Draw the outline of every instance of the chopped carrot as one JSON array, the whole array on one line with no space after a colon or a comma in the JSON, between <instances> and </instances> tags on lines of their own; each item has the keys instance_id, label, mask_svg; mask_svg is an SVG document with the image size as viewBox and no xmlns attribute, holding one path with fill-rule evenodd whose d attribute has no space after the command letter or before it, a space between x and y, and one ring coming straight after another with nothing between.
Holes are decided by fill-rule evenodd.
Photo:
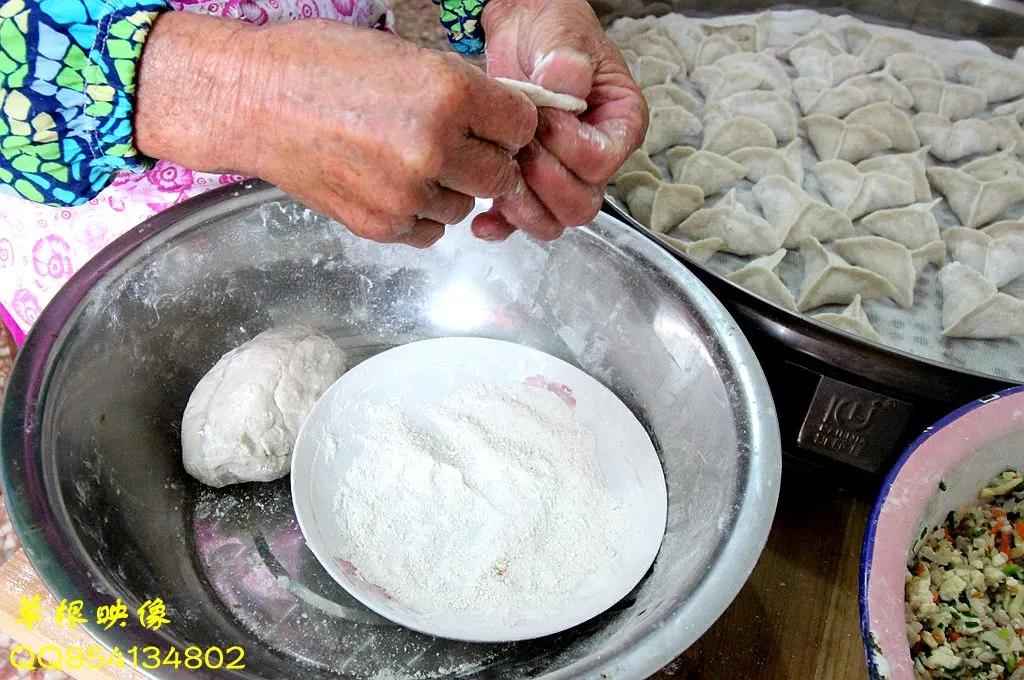
<instances>
[{"instance_id":1,"label":"chopped carrot","mask_svg":"<svg viewBox=\"0 0 1024 680\"><path fill-rule=\"evenodd\" d=\"M919 562L915 567L915 571L916 575L921 576L925 574L927 570L924 564Z\"/></svg>"},{"instance_id":2,"label":"chopped carrot","mask_svg":"<svg viewBox=\"0 0 1024 680\"><path fill-rule=\"evenodd\" d=\"M1002 553L1008 557L1010 557L1010 533L1002 533L1000 536L999 545L999 549Z\"/></svg>"},{"instance_id":3,"label":"chopped carrot","mask_svg":"<svg viewBox=\"0 0 1024 680\"><path fill-rule=\"evenodd\" d=\"M1024 520L1018 520L1015 525L1015 530L1018 536L1022 539L1024 539Z\"/></svg>"},{"instance_id":4,"label":"chopped carrot","mask_svg":"<svg viewBox=\"0 0 1024 680\"><path fill-rule=\"evenodd\" d=\"M935 593L933 593L933 602L937 604L939 601L939 596L937 592Z\"/></svg>"},{"instance_id":5,"label":"chopped carrot","mask_svg":"<svg viewBox=\"0 0 1024 680\"><path fill-rule=\"evenodd\" d=\"M951 642L955 642L960 638L960 634L956 631L955 630L951 630L950 632L949 630L949 638Z\"/></svg>"}]
</instances>

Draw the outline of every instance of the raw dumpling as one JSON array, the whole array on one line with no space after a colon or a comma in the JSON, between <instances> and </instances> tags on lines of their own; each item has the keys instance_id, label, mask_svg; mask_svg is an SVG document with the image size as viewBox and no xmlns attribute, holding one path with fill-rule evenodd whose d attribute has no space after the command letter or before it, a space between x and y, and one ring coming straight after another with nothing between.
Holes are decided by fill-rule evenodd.
<instances>
[{"instance_id":1,"label":"raw dumpling","mask_svg":"<svg viewBox=\"0 0 1024 680\"><path fill-rule=\"evenodd\" d=\"M774 149L777 147L777 140L773 132L765 123L747 116L733 116L716 104L710 107L705 115L705 134L702 149L723 155L727 155L736 150L751 147L762 147Z\"/></svg>"},{"instance_id":2,"label":"raw dumpling","mask_svg":"<svg viewBox=\"0 0 1024 680\"><path fill-rule=\"evenodd\" d=\"M1024 221L1005 220L997 222L980 229L979 231L988 235L993 238L1010 235L1017 236L1024 238Z\"/></svg>"},{"instance_id":3,"label":"raw dumpling","mask_svg":"<svg viewBox=\"0 0 1024 680\"><path fill-rule=\"evenodd\" d=\"M669 38L658 31L649 31L631 38L618 45L622 50L630 50L639 56L650 56L681 65L685 64L683 57L675 43Z\"/></svg>"},{"instance_id":4,"label":"raw dumpling","mask_svg":"<svg viewBox=\"0 0 1024 680\"><path fill-rule=\"evenodd\" d=\"M1001 135L986 121L974 118L968 118L954 123L948 117L934 113L918 113L913 120L914 128L924 144L930 146L932 155L946 162L956 161L975 154L989 154L1000 148Z\"/></svg>"},{"instance_id":5,"label":"raw dumpling","mask_svg":"<svg viewBox=\"0 0 1024 680\"><path fill-rule=\"evenodd\" d=\"M924 159L929 149L925 147L915 152L900 154L885 155L863 161L857 164L857 168L863 172L882 172L899 178L909 183L914 189L914 201L919 202L932 200L932 194L926 173Z\"/></svg>"},{"instance_id":6,"label":"raw dumpling","mask_svg":"<svg viewBox=\"0 0 1024 680\"><path fill-rule=\"evenodd\" d=\"M860 223L872 233L900 243L910 249L917 249L940 239L940 228L932 210L942 199L938 199L925 203L919 203L905 207L877 211L865 216Z\"/></svg>"},{"instance_id":7,"label":"raw dumpling","mask_svg":"<svg viewBox=\"0 0 1024 680\"><path fill-rule=\"evenodd\" d=\"M692 62L694 68L711 64L726 56L746 51L742 46L726 34L716 34L704 38L697 46Z\"/></svg>"},{"instance_id":8,"label":"raw dumpling","mask_svg":"<svg viewBox=\"0 0 1024 680\"><path fill-rule=\"evenodd\" d=\"M673 237L665 234L659 234L660 238L670 245L679 250L690 259L700 264L704 264L716 253L721 249L725 242L718 238L711 238L688 242Z\"/></svg>"},{"instance_id":9,"label":"raw dumpling","mask_svg":"<svg viewBox=\"0 0 1024 680\"><path fill-rule=\"evenodd\" d=\"M639 19L625 18L617 22L608 32L609 36L617 46L621 49L634 37L645 34L651 34L664 35L664 29L656 17L650 15Z\"/></svg>"},{"instance_id":10,"label":"raw dumpling","mask_svg":"<svg viewBox=\"0 0 1024 680\"><path fill-rule=\"evenodd\" d=\"M817 47L799 47L789 51L789 60L794 66L799 76L818 79L833 87L854 76L869 72L867 66L861 58L844 52L833 54Z\"/></svg>"},{"instance_id":11,"label":"raw dumpling","mask_svg":"<svg viewBox=\"0 0 1024 680\"><path fill-rule=\"evenodd\" d=\"M912 78L903 83L913 96L913 106L918 112L937 113L943 115L953 121L959 120L973 116L986 110L988 105L987 96L983 90L967 85L951 83L934 79Z\"/></svg>"},{"instance_id":12,"label":"raw dumpling","mask_svg":"<svg viewBox=\"0 0 1024 680\"><path fill-rule=\"evenodd\" d=\"M812 48L820 50L829 55L838 55L845 51L833 36L823 30L819 29L803 36L796 40L788 47L778 53L780 58L792 61L792 52L799 48Z\"/></svg>"},{"instance_id":13,"label":"raw dumpling","mask_svg":"<svg viewBox=\"0 0 1024 680\"><path fill-rule=\"evenodd\" d=\"M886 279L873 271L852 265L837 255L829 252L818 241L808 236L801 245L800 251L804 261L804 275L797 304L798 310L804 311L828 304L850 304L858 295L865 299L874 299L886 297L894 297L897 293L893 285Z\"/></svg>"},{"instance_id":14,"label":"raw dumpling","mask_svg":"<svg viewBox=\"0 0 1024 680\"><path fill-rule=\"evenodd\" d=\"M1002 287L1024 275L1024 235L1010 234L994 237L982 231L960 227L953 227L945 231L942 236L952 259L975 268L997 287Z\"/></svg>"},{"instance_id":15,"label":"raw dumpling","mask_svg":"<svg viewBox=\"0 0 1024 680\"><path fill-rule=\"evenodd\" d=\"M781 246L784 235L778 231L766 220L750 212L736 198L734 189L712 207L701 209L689 216L680 226L680 231L686 236L693 239L720 238L724 243L722 250L738 255L762 255L772 253Z\"/></svg>"},{"instance_id":16,"label":"raw dumpling","mask_svg":"<svg viewBox=\"0 0 1024 680\"><path fill-rule=\"evenodd\" d=\"M790 80L778 60L766 53L757 53L744 52L725 56L712 64L695 69L690 78L709 102L717 101L737 92L757 90L773 90L788 93L791 89Z\"/></svg>"},{"instance_id":17,"label":"raw dumpling","mask_svg":"<svg viewBox=\"0 0 1024 680\"><path fill-rule=\"evenodd\" d=\"M784 177L773 175L760 180L753 188L753 193L764 216L784 237L782 245L786 248L797 248L806 236L812 236L822 243L853 235L853 222L835 208L815 200L798 185Z\"/></svg>"},{"instance_id":18,"label":"raw dumpling","mask_svg":"<svg viewBox=\"0 0 1024 680\"><path fill-rule=\"evenodd\" d=\"M890 102L896 106L909 107L913 100L910 91L886 72L855 76L836 87L829 87L826 81L814 78L797 78L792 84L802 111L806 114L823 114L842 118L859 108L875 102Z\"/></svg>"},{"instance_id":19,"label":"raw dumpling","mask_svg":"<svg viewBox=\"0 0 1024 680\"><path fill-rule=\"evenodd\" d=\"M753 260L737 271L725 278L742 286L748 290L778 304L783 307L790 310L796 310L796 303L792 294L774 271L787 254L785 248L781 248L774 253Z\"/></svg>"},{"instance_id":20,"label":"raw dumpling","mask_svg":"<svg viewBox=\"0 0 1024 680\"><path fill-rule=\"evenodd\" d=\"M680 144L684 138L695 137L701 133L703 126L699 118L681 106L656 107L650 111L650 120L648 130L642 147L650 156L672 147Z\"/></svg>"},{"instance_id":21,"label":"raw dumpling","mask_svg":"<svg viewBox=\"0 0 1024 680\"><path fill-rule=\"evenodd\" d=\"M1024 165L1016 160L1015 145L1010 148L990 156L979 158L964 164L960 169L980 180L987 181L1004 177L1019 177L1024 178Z\"/></svg>"},{"instance_id":22,"label":"raw dumpling","mask_svg":"<svg viewBox=\"0 0 1024 680\"><path fill-rule=\"evenodd\" d=\"M617 195L627 206L633 217L653 231L661 233L671 230L703 204L703 194L699 187L666 183L645 172L635 172L622 175L617 180L615 187Z\"/></svg>"},{"instance_id":23,"label":"raw dumpling","mask_svg":"<svg viewBox=\"0 0 1024 680\"><path fill-rule=\"evenodd\" d=\"M703 32L709 36L718 35L728 36L738 44L746 51L755 52L761 49L764 42L765 29L764 24L768 17L767 13L762 13L753 21L746 21L727 23L705 23L700 26Z\"/></svg>"},{"instance_id":24,"label":"raw dumpling","mask_svg":"<svg viewBox=\"0 0 1024 680\"><path fill-rule=\"evenodd\" d=\"M877 102L857 109L846 116L845 122L852 124L867 125L888 137L892 141L894 150L904 152L915 151L922 145L909 116L889 102Z\"/></svg>"},{"instance_id":25,"label":"raw dumpling","mask_svg":"<svg viewBox=\"0 0 1024 680\"><path fill-rule=\"evenodd\" d=\"M1014 102L997 106L993 111L994 114L998 116L1005 115L1013 115L1019 122L1024 123L1024 99L1021 99Z\"/></svg>"},{"instance_id":26,"label":"raw dumpling","mask_svg":"<svg viewBox=\"0 0 1024 680\"><path fill-rule=\"evenodd\" d=\"M787 142L797 137L797 119L792 106L787 98L774 91L750 91L733 94L721 100L720 105L733 116L747 116L762 121L770 128L779 142Z\"/></svg>"},{"instance_id":27,"label":"raw dumpling","mask_svg":"<svg viewBox=\"0 0 1024 680\"><path fill-rule=\"evenodd\" d=\"M677 85L670 83L662 83L649 86L643 89L644 96L650 108L665 106L681 106L691 112L695 111L699 106L697 100L691 95Z\"/></svg>"},{"instance_id":28,"label":"raw dumpling","mask_svg":"<svg viewBox=\"0 0 1024 680\"><path fill-rule=\"evenodd\" d=\"M831 312L817 314L812 317L817 320L852 334L877 342L881 342L881 337L871 324L869 319L863 308L860 295L856 295L851 303L840 313Z\"/></svg>"},{"instance_id":29,"label":"raw dumpling","mask_svg":"<svg viewBox=\"0 0 1024 680\"><path fill-rule=\"evenodd\" d=\"M992 116L987 121L991 127L995 129L1001 138L1001 147L1006 148L1015 145L1020 153L1024 153L1024 128L1015 116L1011 115Z\"/></svg>"},{"instance_id":30,"label":"raw dumpling","mask_svg":"<svg viewBox=\"0 0 1024 680\"><path fill-rule=\"evenodd\" d=\"M610 183L614 184L619 176L634 172L645 172L658 179L662 178L660 172L656 165L652 162L648 154L640 148L630 155L619 169L612 177Z\"/></svg>"},{"instance_id":31,"label":"raw dumpling","mask_svg":"<svg viewBox=\"0 0 1024 680\"><path fill-rule=\"evenodd\" d=\"M939 277L943 292L943 335L949 337L961 337L982 339L991 338L1007 338L1024 334L1024 300L999 292L996 286L973 268L953 261L941 270Z\"/></svg>"},{"instance_id":32,"label":"raw dumpling","mask_svg":"<svg viewBox=\"0 0 1024 680\"><path fill-rule=\"evenodd\" d=\"M677 63L655 57L638 55L635 60L627 61L630 71L639 87L646 88L653 85L666 83L678 76L683 75L681 67Z\"/></svg>"},{"instance_id":33,"label":"raw dumpling","mask_svg":"<svg viewBox=\"0 0 1024 680\"><path fill-rule=\"evenodd\" d=\"M839 160L817 162L811 169L830 204L842 211L852 220L868 213L883 209L908 205L915 202L915 190L911 183L889 174L877 171L863 172L849 162Z\"/></svg>"},{"instance_id":34,"label":"raw dumpling","mask_svg":"<svg viewBox=\"0 0 1024 680\"><path fill-rule=\"evenodd\" d=\"M989 102L996 102L1003 101L1024 95L1024 67L1002 63L996 63L990 60L973 58L961 62L955 66L955 71L958 78L962 83L979 88L985 92Z\"/></svg>"},{"instance_id":35,"label":"raw dumpling","mask_svg":"<svg viewBox=\"0 0 1024 680\"><path fill-rule=\"evenodd\" d=\"M751 147L739 149L729 154L729 158L747 167L746 177L752 182L756 183L766 177L776 175L784 177L797 184L802 186L804 177L804 169L802 161L802 140L795 139L782 149L758 147Z\"/></svg>"},{"instance_id":36,"label":"raw dumpling","mask_svg":"<svg viewBox=\"0 0 1024 680\"><path fill-rule=\"evenodd\" d=\"M869 72L882 68L888 58L896 54L917 52L916 46L907 39L895 36L878 36L871 38L862 50L850 49L854 53L861 57L868 66Z\"/></svg>"},{"instance_id":37,"label":"raw dumpling","mask_svg":"<svg viewBox=\"0 0 1024 680\"><path fill-rule=\"evenodd\" d=\"M705 197L721 192L731 187L748 173L746 167L726 157L704 150L697 150L691 147L678 146L669 150L666 155L674 183L694 185L700 187Z\"/></svg>"},{"instance_id":38,"label":"raw dumpling","mask_svg":"<svg viewBox=\"0 0 1024 680\"><path fill-rule=\"evenodd\" d=\"M851 162L856 162L869 157L875 153L892 148L893 144L889 137L869 126L858 124L850 124L832 116L820 115L810 115L800 121L820 160L828 160L837 158Z\"/></svg>"},{"instance_id":39,"label":"raw dumpling","mask_svg":"<svg viewBox=\"0 0 1024 680\"><path fill-rule=\"evenodd\" d=\"M927 175L933 187L943 195L964 227L975 228L989 223L1012 206L1024 200L1024 178L1008 177L986 181L980 180L956 168L935 167L927 169Z\"/></svg>"},{"instance_id":40,"label":"raw dumpling","mask_svg":"<svg viewBox=\"0 0 1024 680\"><path fill-rule=\"evenodd\" d=\"M897 242L878 236L864 236L840 240L835 243L835 250L838 255L854 265L868 269L878 274L890 282L895 290L895 294L890 296L896 303L905 308L913 306L914 295L919 269L929 262L938 260L946 254L941 242L925 246L920 257L916 258L910 249Z\"/></svg>"},{"instance_id":41,"label":"raw dumpling","mask_svg":"<svg viewBox=\"0 0 1024 680\"><path fill-rule=\"evenodd\" d=\"M887 57L885 64L885 70L901 81L917 78L944 80L944 74L941 66L931 58L917 52L902 52Z\"/></svg>"}]
</instances>

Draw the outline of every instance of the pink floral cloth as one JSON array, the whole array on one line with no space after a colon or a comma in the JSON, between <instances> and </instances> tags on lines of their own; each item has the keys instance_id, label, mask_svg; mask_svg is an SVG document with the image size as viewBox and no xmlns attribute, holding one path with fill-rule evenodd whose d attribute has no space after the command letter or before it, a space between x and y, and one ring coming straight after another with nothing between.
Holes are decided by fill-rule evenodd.
<instances>
[{"instance_id":1,"label":"pink floral cloth","mask_svg":"<svg viewBox=\"0 0 1024 680\"><path fill-rule=\"evenodd\" d=\"M111 241L150 216L205 191L243 179L235 175L198 173L173 163L161 161L147 174L120 174L111 185L86 204L71 208L47 206L0 194L0 317L19 344L46 304L77 269ZM234 0L212 1L170 0L173 10L229 17L260 25L312 18L335 20L350 24L392 30L392 16L384 0Z\"/></svg>"}]
</instances>

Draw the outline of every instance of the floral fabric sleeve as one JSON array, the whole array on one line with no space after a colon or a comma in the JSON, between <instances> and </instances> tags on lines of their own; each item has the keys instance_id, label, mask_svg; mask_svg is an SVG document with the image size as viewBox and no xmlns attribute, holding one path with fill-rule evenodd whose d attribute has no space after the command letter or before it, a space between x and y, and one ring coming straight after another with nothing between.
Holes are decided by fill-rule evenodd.
<instances>
[{"instance_id":1,"label":"floral fabric sleeve","mask_svg":"<svg viewBox=\"0 0 1024 680\"><path fill-rule=\"evenodd\" d=\"M132 119L136 64L149 29L157 14L169 6L162 0L0 0L0 96L3 100L0 118L0 192L51 205L78 205L89 200L113 180L116 171L144 171L150 162L138 154L132 142Z\"/></svg>"},{"instance_id":2,"label":"floral fabric sleeve","mask_svg":"<svg viewBox=\"0 0 1024 680\"><path fill-rule=\"evenodd\" d=\"M448 34L448 40L454 50L462 54L481 54L484 50L484 33L480 18L486 0L433 0L440 6L441 22Z\"/></svg>"}]
</instances>

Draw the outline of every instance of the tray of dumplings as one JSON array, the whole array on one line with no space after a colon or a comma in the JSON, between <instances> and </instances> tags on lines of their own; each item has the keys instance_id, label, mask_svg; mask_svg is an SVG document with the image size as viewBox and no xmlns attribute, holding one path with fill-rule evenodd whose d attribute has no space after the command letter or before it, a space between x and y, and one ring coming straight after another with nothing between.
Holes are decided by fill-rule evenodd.
<instances>
[{"instance_id":1,"label":"tray of dumplings","mask_svg":"<svg viewBox=\"0 0 1024 680\"><path fill-rule=\"evenodd\" d=\"M687 260L746 291L832 331L952 369L1011 382L1024 382L1024 49L1015 58L999 55L980 42L931 36L855 18L799 9L703 18L672 14L614 21L607 32L621 49L650 106L651 122L644 144L613 178L607 199L624 217L654 233Z\"/></svg>"}]
</instances>

